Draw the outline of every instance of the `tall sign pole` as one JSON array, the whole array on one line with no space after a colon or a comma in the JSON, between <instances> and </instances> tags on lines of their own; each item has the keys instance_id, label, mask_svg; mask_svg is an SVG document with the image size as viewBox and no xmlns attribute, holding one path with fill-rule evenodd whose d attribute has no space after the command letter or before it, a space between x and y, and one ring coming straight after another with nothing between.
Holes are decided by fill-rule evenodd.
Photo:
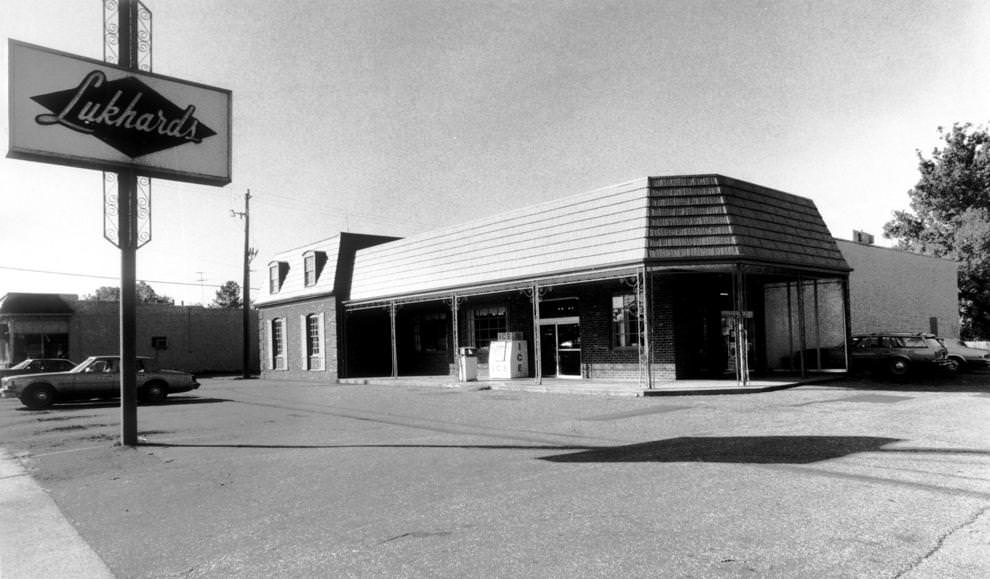
<instances>
[{"instance_id":1,"label":"tall sign pole","mask_svg":"<svg viewBox=\"0 0 990 579\"><path fill-rule=\"evenodd\" d=\"M120 327L121 444L137 445L136 250L150 240L150 178L160 178L221 187L231 182L231 93L227 90L150 73L151 13L139 0L103 0L105 57L103 62L9 39L9 158L106 171L104 182L104 236L121 251Z\"/></svg>"},{"instance_id":2,"label":"tall sign pole","mask_svg":"<svg viewBox=\"0 0 990 579\"><path fill-rule=\"evenodd\" d=\"M136 325L136 258L138 225L137 214L137 175L134 170L118 172L118 245L121 253L120 308L120 371L121 405L121 445L133 446L138 445L136 380L137 376ZM139 57L138 18L139 4L138 0L118 0L119 46L118 65L136 72L139 68Z\"/></svg>"}]
</instances>

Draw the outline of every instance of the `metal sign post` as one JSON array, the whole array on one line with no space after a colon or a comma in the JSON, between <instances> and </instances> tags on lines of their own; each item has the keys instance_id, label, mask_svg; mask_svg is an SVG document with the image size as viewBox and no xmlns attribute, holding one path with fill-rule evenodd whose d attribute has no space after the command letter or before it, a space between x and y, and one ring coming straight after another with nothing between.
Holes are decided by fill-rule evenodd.
<instances>
[{"instance_id":1,"label":"metal sign post","mask_svg":"<svg viewBox=\"0 0 990 579\"><path fill-rule=\"evenodd\" d=\"M137 174L132 170L118 172L117 187L118 246L121 253L120 308L120 371L121 411L121 444L128 446L138 445L137 417L136 304L136 256L138 232ZM119 29L118 38L118 64L129 69L138 70L140 40L138 31L139 11L146 13L150 29L150 11L136 0L104 0L104 12L118 1L117 13ZM147 46L150 53L150 34L147 34Z\"/></svg>"},{"instance_id":2,"label":"metal sign post","mask_svg":"<svg viewBox=\"0 0 990 579\"><path fill-rule=\"evenodd\" d=\"M154 177L222 187L231 182L231 91L151 73L151 13L139 0L104 0L104 62L9 39L9 158L106 171L104 181L104 236L121 250L120 311L120 378L122 419L121 444L137 445L136 250L150 240L150 179Z\"/></svg>"}]
</instances>

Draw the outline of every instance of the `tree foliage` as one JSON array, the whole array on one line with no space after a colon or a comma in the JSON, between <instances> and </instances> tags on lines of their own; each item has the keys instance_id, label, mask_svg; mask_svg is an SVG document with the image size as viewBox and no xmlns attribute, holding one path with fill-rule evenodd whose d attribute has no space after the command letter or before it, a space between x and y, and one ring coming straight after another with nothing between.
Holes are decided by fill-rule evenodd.
<instances>
[{"instance_id":1,"label":"tree foliage","mask_svg":"<svg viewBox=\"0 0 990 579\"><path fill-rule=\"evenodd\" d=\"M145 282L141 281L137 281L135 287L137 302L148 304L163 304L174 305L174 299L167 296L157 294L152 287ZM85 296L84 299L99 301L107 301L116 302L120 301L120 288L117 286L103 286L96 289L93 294Z\"/></svg>"},{"instance_id":2,"label":"tree foliage","mask_svg":"<svg viewBox=\"0 0 990 579\"><path fill-rule=\"evenodd\" d=\"M240 308L242 304L241 291L240 285L234 281L228 281L216 290L216 296L211 306L218 308Z\"/></svg>"},{"instance_id":3,"label":"tree foliage","mask_svg":"<svg viewBox=\"0 0 990 579\"><path fill-rule=\"evenodd\" d=\"M986 127L976 127L968 123L955 125L950 129L939 128L941 146L935 148L928 159L918 151L920 180L909 192L911 211L897 211L884 228L885 237L898 240L898 247L924 254L956 260L959 264L959 287L960 317L963 337L969 339L990 337L990 134Z\"/></svg>"}]
</instances>

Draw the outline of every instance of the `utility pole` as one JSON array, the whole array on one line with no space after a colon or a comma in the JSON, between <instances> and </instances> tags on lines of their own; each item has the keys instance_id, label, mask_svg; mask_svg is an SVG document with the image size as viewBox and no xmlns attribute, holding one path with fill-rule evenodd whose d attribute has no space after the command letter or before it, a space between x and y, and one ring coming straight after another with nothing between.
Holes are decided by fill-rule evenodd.
<instances>
[{"instance_id":1,"label":"utility pole","mask_svg":"<svg viewBox=\"0 0 990 579\"><path fill-rule=\"evenodd\" d=\"M250 215L249 204L251 196L249 188L245 193L244 212L231 211L232 215L244 218L244 241L243 264L242 305L242 379L250 379L250 263L253 256L249 241L249 231Z\"/></svg>"}]
</instances>

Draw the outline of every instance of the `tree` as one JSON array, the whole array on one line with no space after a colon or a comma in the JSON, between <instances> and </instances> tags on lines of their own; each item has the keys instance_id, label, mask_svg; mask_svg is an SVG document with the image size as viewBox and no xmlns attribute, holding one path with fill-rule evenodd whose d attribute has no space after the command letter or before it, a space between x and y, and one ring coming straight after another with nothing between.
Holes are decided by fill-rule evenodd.
<instances>
[{"instance_id":1,"label":"tree","mask_svg":"<svg viewBox=\"0 0 990 579\"><path fill-rule=\"evenodd\" d=\"M216 290L216 296L211 306L218 308L226 308L231 309L240 308L242 304L240 285L234 281L228 281Z\"/></svg>"},{"instance_id":2,"label":"tree","mask_svg":"<svg viewBox=\"0 0 990 579\"><path fill-rule=\"evenodd\" d=\"M174 305L174 299L167 296L157 294L150 285L142 281L137 281L135 287L137 302L147 304L163 304ZM99 301L110 301L115 302L120 301L120 288L116 286L102 286L89 295L85 296L84 299Z\"/></svg>"},{"instance_id":3,"label":"tree","mask_svg":"<svg viewBox=\"0 0 990 579\"><path fill-rule=\"evenodd\" d=\"M924 254L956 260L959 264L959 299L962 336L967 339L990 337L990 133L987 128L957 123L950 130L938 129L943 145L933 150L929 159L918 150L920 179L909 193L911 211L897 211L884 228L885 237L898 240L898 247Z\"/></svg>"}]
</instances>

